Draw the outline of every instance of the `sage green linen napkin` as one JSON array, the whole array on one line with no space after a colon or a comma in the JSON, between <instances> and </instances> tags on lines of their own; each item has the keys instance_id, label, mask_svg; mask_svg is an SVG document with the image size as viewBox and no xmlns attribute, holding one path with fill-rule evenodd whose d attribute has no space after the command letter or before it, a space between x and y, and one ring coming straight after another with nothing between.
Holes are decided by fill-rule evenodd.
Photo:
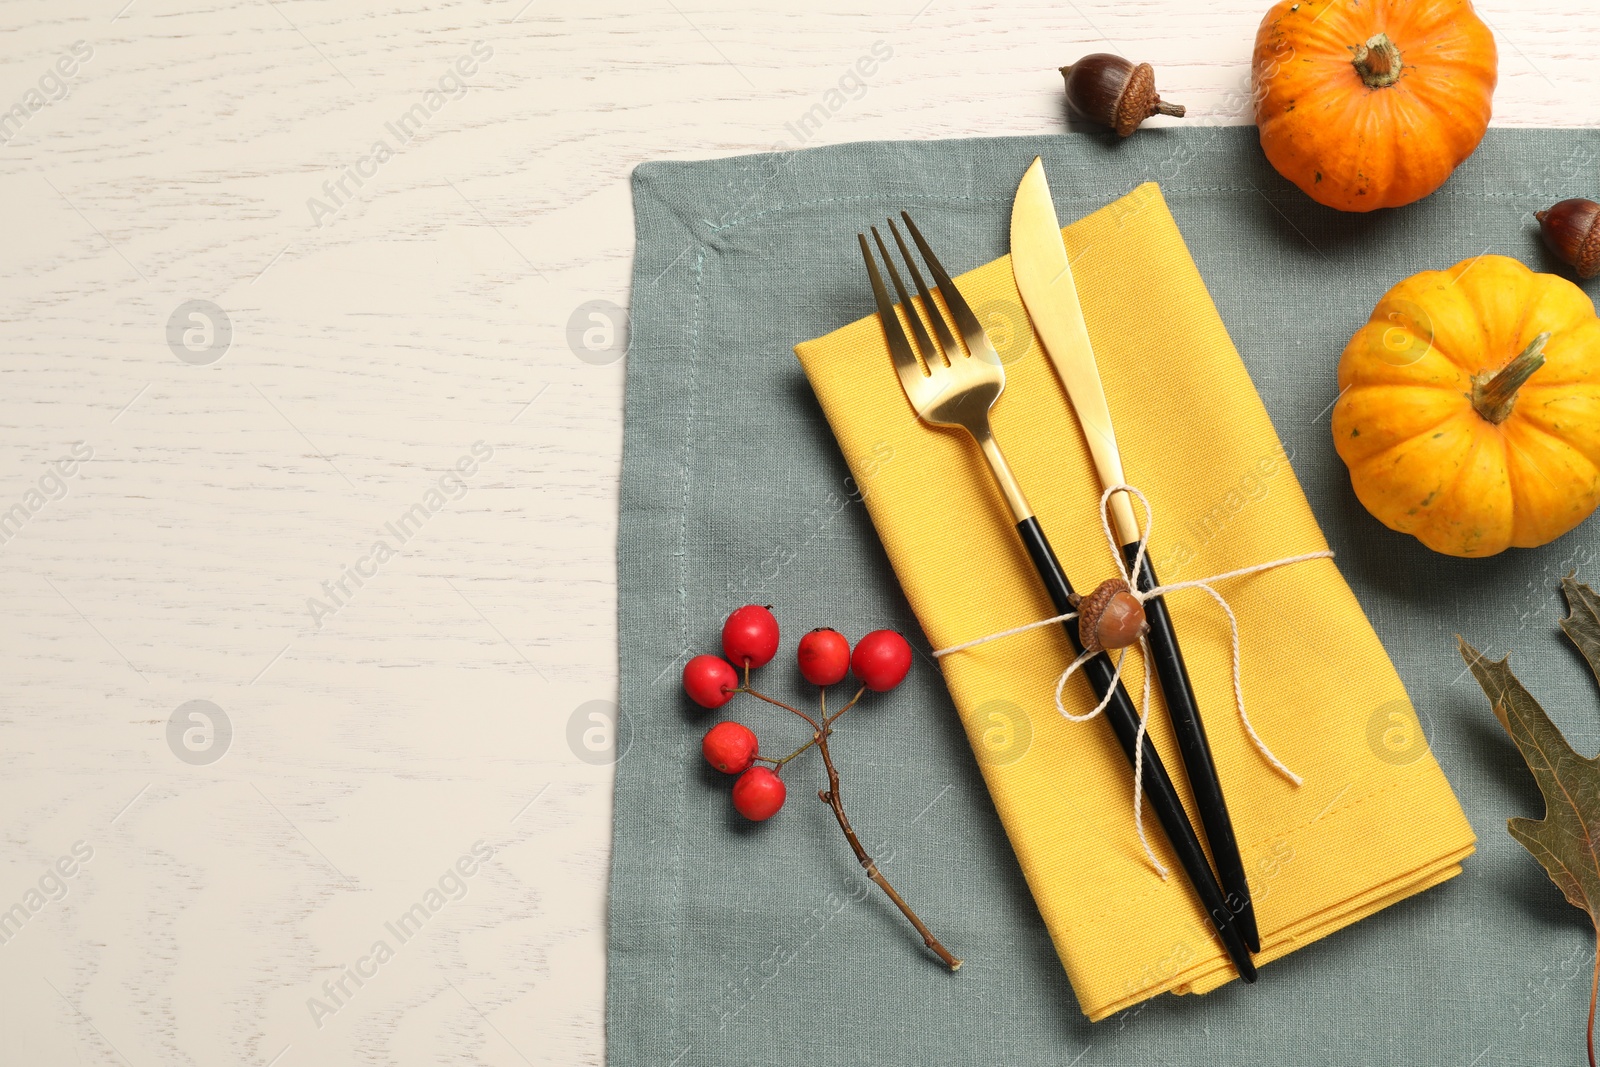
<instances>
[{"instance_id":1,"label":"sage green linen napkin","mask_svg":"<svg viewBox=\"0 0 1600 1067\"><path fill-rule=\"evenodd\" d=\"M1441 557L1382 527L1357 504L1328 435L1338 353L1384 291L1403 276L1491 250L1550 270L1530 212L1587 189L1600 155L1600 133L1497 130L1439 194L1403 211L1351 217L1315 206L1269 169L1249 128L1146 129L1123 143L1092 135L848 146L700 163L643 164L634 174L637 230L619 544L621 703L633 740L617 768L608 977L608 1061L616 1065L783 1064L1542 1063L1574 1060L1587 1001L1593 937L1534 862L1503 831L1506 815L1539 813L1537 792L1454 651L1456 631L1497 656L1507 650L1581 750L1600 748L1592 684L1556 639L1559 576L1591 572L1600 529L1589 523L1549 547L1474 562ZM702 765L697 739L710 722L736 716L776 752L803 738L788 722L742 700L708 715L682 698L677 674L688 654L717 650L721 617L746 601L775 604L786 638L763 683L794 698L805 695L790 667L795 639L809 627L830 624L852 636L888 624L921 641L842 459L790 349L872 310L854 232L906 207L933 233L952 273L1001 256L1015 181L1035 153L1045 157L1065 223L1151 180L1158 181L1346 577L1395 663L1479 839L1479 854L1460 877L1273 964L1256 987L1233 984L1203 998L1162 997L1093 1027L1082 1018L1012 855L936 667L920 656L906 685L842 720L835 745L851 817L901 892L966 964L955 976L941 970L895 910L864 878L809 782L821 769L792 764L788 807L770 823L751 827L730 811L726 779ZM1382 708L1373 708L1372 759L1420 759L1420 743L1386 737ZM1248 522L1253 481L1243 477L1218 523ZM1129 282L1160 300L1161 280L1128 263ZM1252 871L1258 893L1270 890L1272 870Z\"/></svg>"}]
</instances>

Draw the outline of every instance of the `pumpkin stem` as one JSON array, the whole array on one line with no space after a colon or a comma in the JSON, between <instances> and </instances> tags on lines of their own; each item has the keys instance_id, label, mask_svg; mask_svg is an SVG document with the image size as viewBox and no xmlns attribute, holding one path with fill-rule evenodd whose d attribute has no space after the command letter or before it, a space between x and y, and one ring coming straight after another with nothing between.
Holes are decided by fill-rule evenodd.
<instances>
[{"instance_id":1,"label":"pumpkin stem","mask_svg":"<svg viewBox=\"0 0 1600 1067\"><path fill-rule=\"evenodd\" d=\"M1543 351L1551 336L1548 331L1538 335L1525 350L1497 372L1486 372L1474 378L1472 401L1477 412L1490 423L1498 425L1510 416L1516 401L1518 391L1532 375L1546 363L1546 357Z\"/></svg>"},{"instance_id":2,"label":"pumpkin stem","mask_svg":"<svg viewBox=\"0 0 1600 1067\"><path fill-rule=\"evenodd\" d=\"M1401 53L1395 44L1382 32L1368 39L1365 44L1353 46L1353 64L1367 88L1377 89L1392 86L1399 78L1402 70Z\"/></svg>"}]
</instances>

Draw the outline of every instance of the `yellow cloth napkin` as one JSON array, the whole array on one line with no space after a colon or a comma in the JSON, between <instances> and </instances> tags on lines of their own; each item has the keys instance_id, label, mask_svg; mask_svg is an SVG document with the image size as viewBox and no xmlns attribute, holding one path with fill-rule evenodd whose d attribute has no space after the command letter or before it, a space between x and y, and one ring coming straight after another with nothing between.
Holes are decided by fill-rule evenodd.
<instances>
[{"instance_id":1,"label":"yellow cloth napkin","mask_svg":"<svg viewBox=\"0 0 1600 1067\"><path fill-rule=\"evenodd\" d=\"M1475 838L1425 740L1400 679L1333 560L1318 559L1218 584L1239 618L1246 706L1261 737L1305 782L1298 789L1268 765L1249 742L1233 703L1228 622L1222 610L1200 589L1168 596L1205 722L1256 903L1265 963L1457 874ZM1062 230L1130 479L1153 506L1152 561L1163 583L1191 580L1327 547L1265 411L1156 185L1149 184ZM1162 991L1205 993L1236 976L1151 814L1145 818L1156 852L1175 874L1164 883L1147 863L1133 829L1130 768L1105 722L1069 723L1053 707L1055 679L1074 654L1064 634L1052 626L949 655L941 666L1003 824L1085 1014L1096 1021ZM911 605L934 649L1054 615L975 444L963 432L931 428L918 419L900 388L874 315L795 347ZM1117 572L1096 513L1101 490L1070 404L1021 308L1008 257L956 279L1007 362L1007 388L992 413L996 435L1067 572L1082 593ZM1150 712L1151 735L1196 817L1157 685ZM1080 674L1063 694L1066 707L1087 712L1096 700ZM1124 681L1137 702L1143 665L1130 654ZM923 224L948 264L960 251L940 245L934 218Z\"/></svg>"}]
</instances>

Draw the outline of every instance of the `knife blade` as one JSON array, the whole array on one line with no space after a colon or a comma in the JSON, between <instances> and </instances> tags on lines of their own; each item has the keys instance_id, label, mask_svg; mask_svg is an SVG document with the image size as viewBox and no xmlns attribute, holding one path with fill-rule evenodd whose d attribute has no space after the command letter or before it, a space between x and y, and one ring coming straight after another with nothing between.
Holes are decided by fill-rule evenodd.
<instances>
[{"instance_id":1,"label":"knife blade","mask_svg":"<svg viewBox=\"0 0 1600 1067\"><path fill-rule=\"evenodd\" d=\"M1067 391L1084 432L1094 463L1105 486L1123 484L1125 479L1109 409L1100 380L1098 367L1082 312L1073 275L1041 159L1037 156L1023 177L1014 201L1010 227L1013 272L1027 311L1050 360ZM1112 517L1121 543L1136 542L1140 535L1128 494L1119 492L1111 499Z\"/></svg>"},{"instance_id":2,"label":"knife blade","mask_svg":"<svg viewBox=\"0 0 1600 1067\"><path fill-rule=\"evenodd\" d=\"M1036 157L1020 182L1013 206L1010 228L1012 268L1024 306L1075 411L1103 488L1127 484L1107 400L1041 158ZM1240 933L1253 952L1261 948L1248 882L1191 683L1163 597L1151 597L1144 604L1150 629L1147 639L1219 877ZM1139 557L1140 533L1128 493L1120 492L1110 498L1112 521L1130 569ZM1146 551L1133 581L1143 591L1155 590L1158 584Z\"/></svg>"}]
</instances>

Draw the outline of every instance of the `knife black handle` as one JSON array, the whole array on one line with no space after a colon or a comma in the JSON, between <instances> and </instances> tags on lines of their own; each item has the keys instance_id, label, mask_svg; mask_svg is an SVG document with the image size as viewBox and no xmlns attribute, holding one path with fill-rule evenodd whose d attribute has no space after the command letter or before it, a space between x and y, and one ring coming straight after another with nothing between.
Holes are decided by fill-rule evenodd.
<instances>
[{"instance_id":1,"label":"knife black handle","mask_svg":"<svg viewBox=\"0 0 1600 1067\"><path fill-rule=\"evenodd\" d=\"M1155 811L1163 829L1224 946L1245 982L1256 981L1256 969L1195 831L1188 819L1178 794L1160 758L1147 736L1143 742L1143 792L1150 809ZM1082 669L1099 699L1112 694L1104 714L1131 765L1136 760L1139 717L1107 654L1101 653L1088 660ZM1035 516L1017 523L1017 530L1059 614L1074 611L1073 590ZM1063 625L1076 652L1084 652L1075 619Z\"/></svg>"},{"instance_id":2,"label":"knife black handle","mask_svg":"<svg viewBox=\"0 0 1600 1067\"><path fill-rule=\"evenodd\" d=\"M1260 952L1260 941L1249 885L1196 699L1164 597L1153 597L1143 603L1150 632L1147 637L1182 759L1221 884L1242 937L1252 952ZM1146 551L1135 584L1143 592L1159 587ZM1122 547L1130 571L1134 565L1140 546L1137 541Z\"/></svg>"}]
</instances>

